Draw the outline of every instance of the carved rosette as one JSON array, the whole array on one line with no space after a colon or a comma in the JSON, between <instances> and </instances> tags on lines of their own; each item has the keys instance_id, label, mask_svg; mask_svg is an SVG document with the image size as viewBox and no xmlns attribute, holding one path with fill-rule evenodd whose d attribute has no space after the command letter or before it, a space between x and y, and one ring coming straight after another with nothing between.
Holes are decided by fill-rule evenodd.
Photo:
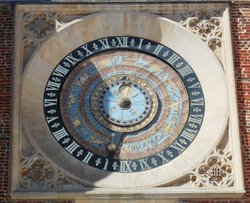
<instances>
[{"instance_id":1,"label":"carved rosette","mask_svg":"<svg viewBox=\"0 0 250 203\"><path fill-rule=\"evenodd\" d=\"M220 12L198 12L192 11L194 12L184 12L180 14L180 18L179 20L180 24L187 28L188 29L203 40L205 42L206 42L210 49L216 53L218 55L220 54L218 53L222 46L222 16Z\"/></svg>"},{"instance_id":2,"label":"carved rosette","mask_svg":"<svg viewBox=\"0 0 250 203\"><path fill-rule=\"evenodd\" d=\"M39 152L39 150L34 148L29 140L23 134L23 142L24 144L22 148L22 154L20 157L20 167L19 165L20 170L18 175L19 177L19 189L23 191L44 190L44 191L49 190L61 190L65 187L72 188L79 188L83 187L82 185L68 175L63 171L59 169L51 163Z\"/></svg>"},{"instance_id":3,"label":"carved rosette","mask_svg":"<svg viewBox=\"0 0 250 203\"><path fill-rule=\"evenodd\" d=\"M59 22L61 17L60 13L56 13L56 12L52 13L48 12L40 13L34 12L30 12L28 13L24 13L23 20L23 35L24 47L31 46L35 48L39 45L45 40L47 36L59 27L61 23Z\"/></svg>"},{"instance_id":4,"label":"carved rosette","mask_svg":"<svg viewBox=\"0 0 250 203\"><path fill-rule=\"evenodd\" d=\"M188 179L192 184L193 186L198 187L233 187L234 183L233 171L232 164L232 156L230 152L224 152L217 148L216 149L212 151L210 155L200 164L188 174Z\"/></svg>"},{"instance_id":5,"label":"carved rosette","mask_svg":"<svg viewBox=\"0 0 250 203\"><path fill-rule=\"evenodd\" d=\"M23 47L23 63L24 67L33 53L34 53L36 48L40 46L47 38L48 36L60 27L63 26L61 13L55 12L38 12L33 11L31 12L27 12L23 14L22 25L22 31L23 35L22 37L23 43L22 41Z\"/></svg>"},{"instance_id":6,"label":"carved rosette","mask_svg":"<svg viewBox=\"0 0 250 203\"><path fill-rule=\"evenodd\" d=\"M44 160L40 157L37 157L33 158L28 166L23 166L25 167L21 168L20 174L24 177L25 177L33 181L38 183L39 182L47 178L48 178L53 175L54 171L53 167L50 167L52 166L46 164Z\"/></svg>"}]
</instances>

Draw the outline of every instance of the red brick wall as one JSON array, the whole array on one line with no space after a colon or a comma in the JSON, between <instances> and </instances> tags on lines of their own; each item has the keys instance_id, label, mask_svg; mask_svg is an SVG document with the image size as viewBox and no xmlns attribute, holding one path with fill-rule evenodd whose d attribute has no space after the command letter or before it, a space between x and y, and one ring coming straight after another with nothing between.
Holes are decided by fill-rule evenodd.
<instances>
[{"instance_id":1,"label":"red brick wall","mask_svg":"<svg viewBox=\"0 0 250 203\"><path fill-rule=\"evenodd\" d=\"M243 166L244 170L245 182L246 195L246 199L250 202L250 3L248 4L237 4L231 6L231 16L232 36L234 51L235 68L237 91L240 126L240 130L242 142Z\"/></svg>"},{"instance_id":2,"label":"red brick wall","mask_svg":"<svg viewBox=\"0 0 250 203\"><path fill-rule=\"evenodd\" d=\"M12 6L4 6L0 5L0 200L4 199L0 202L4 202L8 195L9 168L10 164L9 155L10 157L10 146L11 124L11 81L12 77L11 77L13 61L13 20L14 22L13 14L14 14Z\"/></svg>"},{"instance_id":3,"label":"red brick wall","mask_svg":"<svg viewBox=\"0 0 250 203\"><path fill-rule=\"evenodd\" d=\"M240 199L229 200L223 199L224 200L217 199L194 201L196 200L190 200L186 202L205 203L250 203L250 2L247 4L231 4L230 9L231 21L232 35L233 49L235 65L236 84L238 100L239 119L241 140L242 140L242 150L245 186L246 193L244 198Z\"/></svg>"},{"instance_id":4,"label":"red brick wall","mask_svg":"<svg viewBox=\"0 0 250 203\"><path fill-rule=\"evenodd\" d=\"M198 200L188 200L183 202L194 203L250 203L250 2L247 4L231 4L230 9L231 20L232 36L233 48L235 67L236 83L238 102L240 132L242 143L242 150L245 186L246 194L242 199L220 199Z\"/></svg>"},{"instance_id":5,"label":"red brick wall","mask_svg":"<svg viewBox=\"0 0 250 203\"><path fill-rule=\"evenodd\" d=\"M237 86L238 101L240 125L242 142L243 159L245 179L245 188L247 192L244 198L240 200L206 200L198 201L190 200L186 202L233 203L250 203L250 3L248 4L232 4L230 9L232 26L232 33L235 62L235 70ZM14 10L13 6L7 5L0 5L0 202L8 202L8 197L10 157L10 147L11 125L11 76L13 64L13 50ZM29 201L30 203L35 202L37 203L42 201ZM23 203L28 201L18 201Z\"/></svg>"}]
</instances>

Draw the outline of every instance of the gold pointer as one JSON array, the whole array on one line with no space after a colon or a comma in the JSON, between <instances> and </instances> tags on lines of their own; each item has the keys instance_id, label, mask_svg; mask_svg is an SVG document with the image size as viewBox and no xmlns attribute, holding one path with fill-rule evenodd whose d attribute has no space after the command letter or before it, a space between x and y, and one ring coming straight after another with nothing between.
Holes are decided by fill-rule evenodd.
<instances>
[{"instance_id":1,"label":"gold pointer","mask_svg":"<svg viewBox=\"0 0 250 203\"><path fill-rule=\"evenodd\" d=\"M120 95L121 93L122 98L126 98L127 97L131 94L132 90L131 86L130 86L126 84L125 85L121 85L119 89Z\"/></svg>"},{"instance_id":2,"label":"gold pointer","mask_svg":"<svg viewBox=\"0 0 250 203\"><path fill-rule=\"evenodd\" d=\"M111 141L108 145L107 143L107 149L110 154L112 154L116 152L118 148L119 143L120 145L121 138L123 134L122 132L113 132L113 134L112 132L113 136L112 143Z\"/></svg>"}]
</instances>

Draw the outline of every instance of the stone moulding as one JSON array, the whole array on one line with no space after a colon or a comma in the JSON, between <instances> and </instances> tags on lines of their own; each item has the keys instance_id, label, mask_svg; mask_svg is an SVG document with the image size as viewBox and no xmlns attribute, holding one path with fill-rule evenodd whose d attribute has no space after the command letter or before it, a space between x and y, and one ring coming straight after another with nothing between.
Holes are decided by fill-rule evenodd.
<instances>
[{"instance_id":1,"label":"stone moulding","mask_svg":"<svg viewBox=\"0 0 250 203\"><path fill-rule=\"evenodd\" d=\"M13 123L13 136L11 194L13 198L22 199L35 199L39 198L46 199L62 199L66 198L81 199L83 194L85 199L125 199L136 198L140 199L142 194L144 198L154 199L169 198L211 197L211 193L215 197L241 196L244 192L241 164L241 157L235 155L241 153L240 148L238 123L235 88L232 82L234 77L234 70L232 58L232 50L231 43L223 43L224 41L231 42L229 16L227 4L183 4L156 4L152 5L148 4L130 4L122 5L122 8L117 4L108 5L104 4L95 5L95 7L88 5L61 5L57 7L54 5L18 5L16 11L16 20L17 24L15 32L15 54L14 84ZM65 25L69 24L74 20L91 13L110 11L119 11L119 9L152 14L168 18L180 24L193 33L199 38L211 49L223 65L225 76L228 80L227 88L233 90L228 93L230 103L229 108L229 114L230 120L228 128L230 133L226 137L224 148L219 150L216 148L209 154L195 167L186 172L181 181L173 180L170 184L166 184L160 187L133 189L124 189L92 188L80 184L70 175L55 164L40 151L37 145L32 146L36 150L29 156L20 153L27 144L27 140L22 133L22 124L19 118L22 116L20 105L22 78L25 73L25 64L28 64L29 59L46 40L59 29ZM43 192L38 194L30 188L40 188ZM206 12L207 6L211 7L210 12ZM58 193L53 193L53 190L62 191ZM18 167L13 163L21 163Z\"/></svg>"}]
</instances>

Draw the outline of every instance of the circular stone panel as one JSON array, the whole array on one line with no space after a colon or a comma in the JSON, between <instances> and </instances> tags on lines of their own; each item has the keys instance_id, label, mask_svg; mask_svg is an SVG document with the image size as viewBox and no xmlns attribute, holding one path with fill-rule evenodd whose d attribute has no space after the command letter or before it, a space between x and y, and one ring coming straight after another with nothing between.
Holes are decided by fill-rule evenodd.
<instances>
[{"instance_id":1,"label":"circular stone panel","mask_svg":"<svg viewBox=\"0 0 250 203\"><path fill-rule=\"evenodd\" d=\"M22 90L22 113L23 129L50 160L85 184L100 187L119 188L150 187L162 185L180 177L190 170L207 155L220 139L224 132L228 118L227 95L222 67L208 47L188 31L172 21L154 16L127 12L111 12L94 14L77 20L62 28L43 44L32 58L25 69ZM110 157L105 147L111 142L116 143L112 138L116 137L121 138L119 133L110 134L111 129L100 122L95 122L96 118L91 112L91 92L107 78L111 78L119 72L118 66L109 69L105 67L106 62L99 65L100 70L96 71L96 76L87 77L84 71L96 70L90 64L85 66L84 61L89 59L107 54L113 55L126 50L130 53L134 51L138 59L142 53L163 63L165 66L155 67L150 65L155 63L144 64L137 61L144 68L140 69L128 65L126 69L121 67L120 74L133 75L145 81L148 86L152 88L157 96L158 102L157 112L151 121L144 127L134 131L130 131L124 138L121 147L127 150L120 150ZM175 130L167 129L167 132L172 132L172 136L168 137L162 132L157 134L168 119L172 121L171 116L175 114L168 109L174 106L169 105L174 98L173 88L166 88L166 83L162 83L157 79L168 77L164 73L167 66L179 76L172 79L172 87L178 87L180 94L184 96L180 103L187 106L182 108L183 127L176 127ZM160 140L161 136L167 141L157 147L150 147L147 142L143 143L150 148L144 148L140 151L136 150L129 153L130 157L126 157L128 148L133 143L142 143L153 138ZM79 94L77 114L73 112L74 108L60 108L70 100L70 93ZM83 82L82 90L74 91L73 79L83 76L79 82ZM90 130L95 136L87 136L85 131L80 129L77 125L86 126L85 130ZM130 99L117 105L128 108L133 101ZM78 67L82 67L82 73L77 72ZM124 86L122 92L129 88ZM142 122L147 118L143 118L139 121ZM81 119L74 119L76 115ZM113 72L108 76L109 71ZM151 72L155 68L156 72ZM139 70L144 73L139 74ZM89 80L84 82L84 78ZM83 123L81 118L85 118ZM69 122L64 121L69 118ZM145 75L148 77L139 77Z\"/></svg>"}]
</instances>

